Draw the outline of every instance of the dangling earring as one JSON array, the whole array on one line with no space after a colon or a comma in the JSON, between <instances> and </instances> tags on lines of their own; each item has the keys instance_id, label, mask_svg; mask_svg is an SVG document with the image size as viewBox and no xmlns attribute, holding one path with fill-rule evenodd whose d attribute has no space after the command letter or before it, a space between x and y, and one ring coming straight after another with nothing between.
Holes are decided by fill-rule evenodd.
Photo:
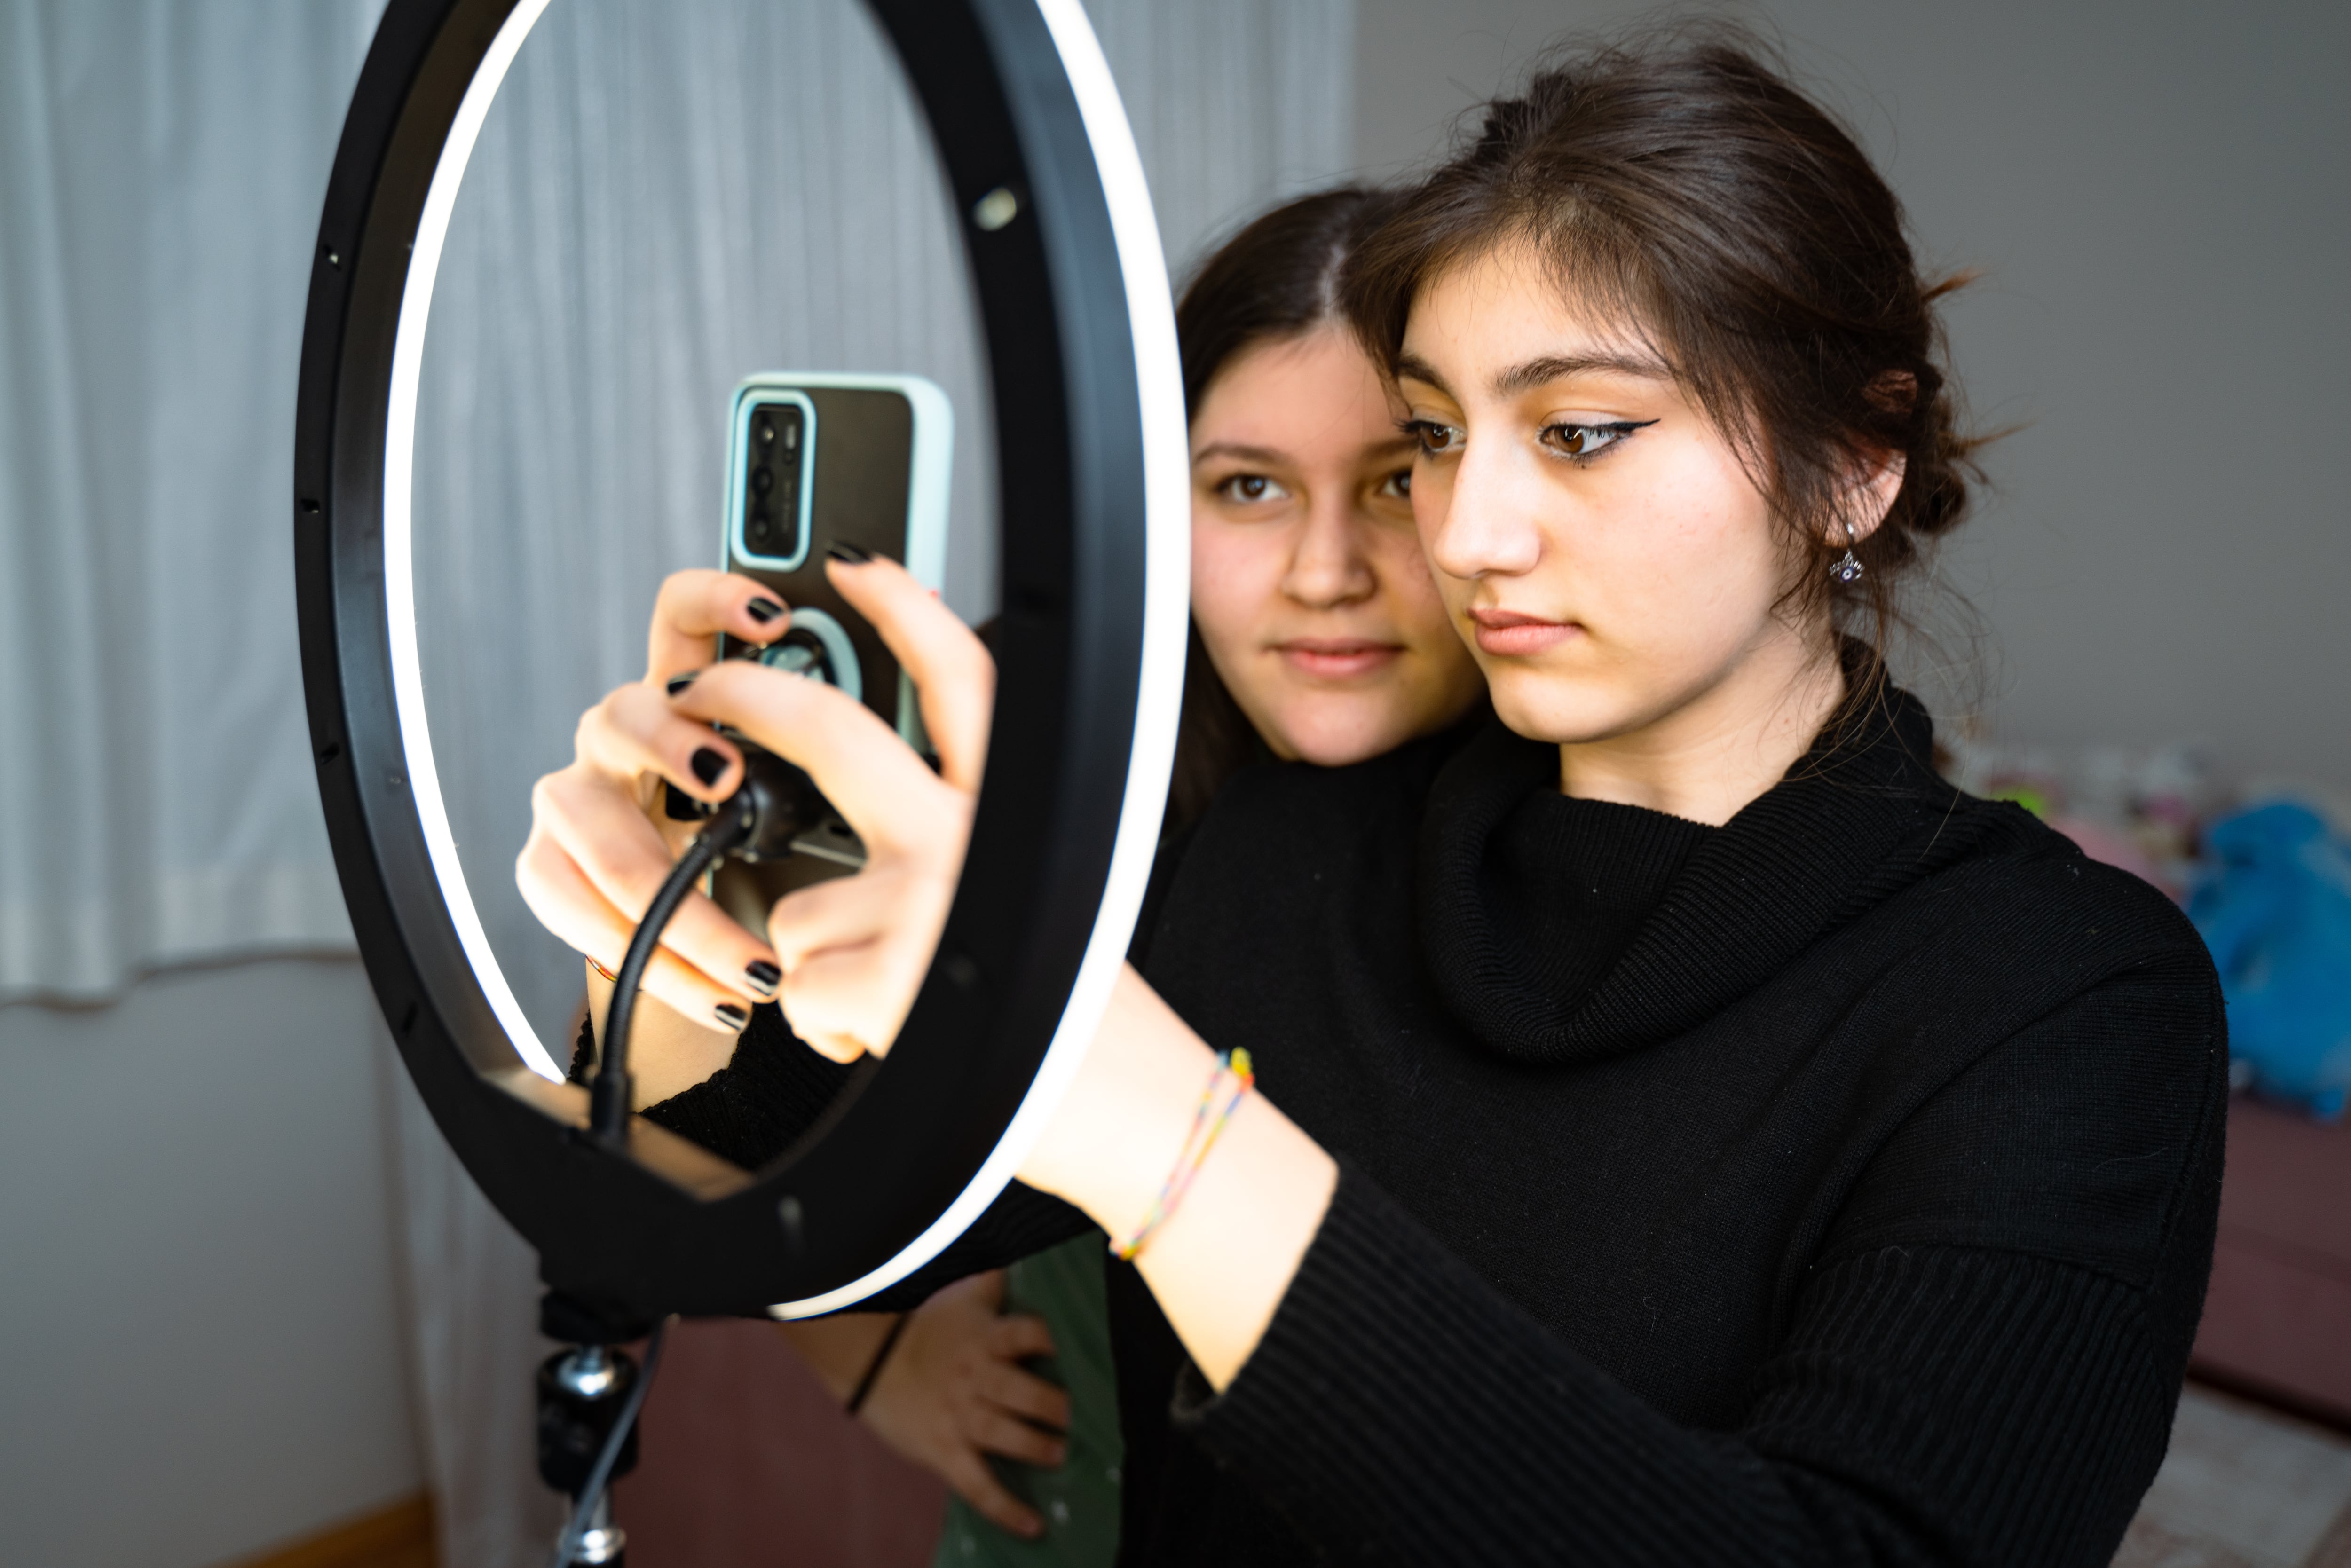
<instances>
[{"instance_id":1,"label":"dangling earring","mask_svg":"<svg viewBox=\"0 0 2351 1568\"><path fill-rule=\"evenodd\" d=\"M1840 582L1850 584L1864 575L1865 568L1853 552L1854 538L1849 523L1844 526L1847 538L1847 546L1842 557L1831 565L1829 573Z\"/></svg>"}]
</instances>

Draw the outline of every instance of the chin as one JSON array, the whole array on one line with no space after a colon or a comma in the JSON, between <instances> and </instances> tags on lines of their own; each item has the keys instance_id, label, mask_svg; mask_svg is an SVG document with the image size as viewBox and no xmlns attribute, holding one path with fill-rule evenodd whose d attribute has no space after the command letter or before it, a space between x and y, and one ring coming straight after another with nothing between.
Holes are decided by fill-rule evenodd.
<instances>
[{"instance_id":1,"label":"chin","mask_svg":"<svg viewBox=\"0 0 2351 1568\"><path fill-rule=\"evenodd\" d=\"M1656 716L1625 694L1605 689L1597 685L1531 671L1489 671L1489 696L1497 716L1510 730L1527 738L1547 744L1573 745L1608 739L1640 727Z\"/></svg>"},{"instance_id":2,"label":"chin","mask_svg":"<svg viewBox=\"0 0 2351 1568\"><path fill-rule=\"evenodd\" d=\"M1386 713L1387 704L1340 704L1326 695L1314 705L1318 711L1312 722L1281 727L1288 750L1300 760L1325 768L1350 766L1384 754L1413 737L1411 725Z\"/></svg>"}]
</instances>

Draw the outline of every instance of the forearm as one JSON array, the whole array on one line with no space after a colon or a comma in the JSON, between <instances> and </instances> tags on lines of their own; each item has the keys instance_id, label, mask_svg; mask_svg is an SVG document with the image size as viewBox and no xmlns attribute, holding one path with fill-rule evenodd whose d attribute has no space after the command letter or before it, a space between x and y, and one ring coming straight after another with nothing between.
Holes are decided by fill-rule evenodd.
<instances>
[{"instance_id":1,"label":"forearm","mask_svg":"<svg viewBox=\"0 0 2351 1568\"><path fill-rule=\"evenodd\" d=\"M1244 1097L1176 1210L1155 1229L1135 1260L1170 1322L1211 1385L1227 1385L1249 1359L1290 1284L1330 1201L1338 1168L1332 1157L1262 1096ZM1022 1178L1080 1207L1114 1239L1134 1234L1177 1161L1215 1067L1215 1054L1130 967L1123 970L1089 1057L1047 1134L1022 1170Z\"/></svg>"},{"instance_id":2,"label":"forearm","mask_svg":"<svg viewBox=\"0 0 2351 1568\"><path fill-rule=\"evenodd\" d=\"M728 1065L734 1054L739 1036L693 1021L647 991L639 992L627 1064L632 1076L632 1108L639 1110L659 1103L707 1079ZM589 1014L601 1053L605 1038L604 1026L614 986L591 962L585 964Z\"/></svg>"},{"instance_id":3,"label":"forearm","mask_svg":"<svg viewBox=\"0 0 2351 1568\"><path fill-rule=\"evenodd\" d=\"M1179 1399L1178 1419L1332 1557L1427 1563L1562 1561L1614 1568L1659 1563L1749 1568L1878 1568L1886 1562L1974 1568L2104 1564L2161 1456L2176 1385L2147 1359L2137 1293L2098 1274L2020 1255L1897 1247L1821 1271L1799 1305L1790 1334L1756 1369L1754 1404L1733 1431L1680 1423L1519 1311L1360 1174L1350 1171L1256 1356L1221 1396Z\"/></svg>"}]
</instances>

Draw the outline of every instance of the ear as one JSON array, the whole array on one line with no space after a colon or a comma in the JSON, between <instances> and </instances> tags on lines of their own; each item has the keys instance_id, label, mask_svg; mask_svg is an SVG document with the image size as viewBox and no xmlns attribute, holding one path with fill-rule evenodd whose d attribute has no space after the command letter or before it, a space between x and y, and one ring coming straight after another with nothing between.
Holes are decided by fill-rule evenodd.
<instances>
[{"instance_id":1,"label":"ear","mask_svg":"<svg viewBox=\"0 0 2351 1568\"><path fill-rule=\"evenodd\" d=\"M1873 535L1883 522L1899 493L1907 470L1907 459L1902 454L1888 452L1876 455L1874 460L1857 463L1847 485L1841 520L1848 537L1828 542L1839 545L1856 544Z\"/></svg>"}]
</instances>

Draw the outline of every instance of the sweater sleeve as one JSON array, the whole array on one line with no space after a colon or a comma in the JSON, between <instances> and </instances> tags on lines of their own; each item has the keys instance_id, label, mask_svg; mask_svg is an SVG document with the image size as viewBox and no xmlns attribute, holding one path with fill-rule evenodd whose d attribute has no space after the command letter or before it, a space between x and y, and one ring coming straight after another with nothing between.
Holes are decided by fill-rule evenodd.
<instances>
[{"instance_id":1,"label":"sweater sleeve","mask_svg":"<svg viewBox=\"0 0 2351 1568\"><path fill-rule=\"evenodd\" d=\"M1952 1218L1948 1199L1907 1201L1927 1155L1993 1102L2015 1105L2018 1077L2049 1086L2034 1062L2062 1062L2068 1018L2034 1030L2022 1057L1969 1073L1885 1151L1891 1174L1872 1185L1804 1276L1735 1431L1693 1430L1672 1422L1506 1300L1359 1171L1345 1166L1327 1217L1263 1339L1225 1395L1210 1399L1194 1374L1178 1396L1177 1419L1336 1561L1367 1563L1572 1562L1594 1565L2105 1564L2163 1455L2210 1257L2220 1162L2217 1078L2176 1084L2185 1124L2168 1160L2080 1159L2076 1202L2043 1182L2032 1197L2049 1231L2112 1228L2113 1169L2130 1170L2151 1213L2130 1268L2085 1247L1985 1246ZM1946 1162L1944 1193L1966 1179Z\"/></svg>"}]
</instances>

